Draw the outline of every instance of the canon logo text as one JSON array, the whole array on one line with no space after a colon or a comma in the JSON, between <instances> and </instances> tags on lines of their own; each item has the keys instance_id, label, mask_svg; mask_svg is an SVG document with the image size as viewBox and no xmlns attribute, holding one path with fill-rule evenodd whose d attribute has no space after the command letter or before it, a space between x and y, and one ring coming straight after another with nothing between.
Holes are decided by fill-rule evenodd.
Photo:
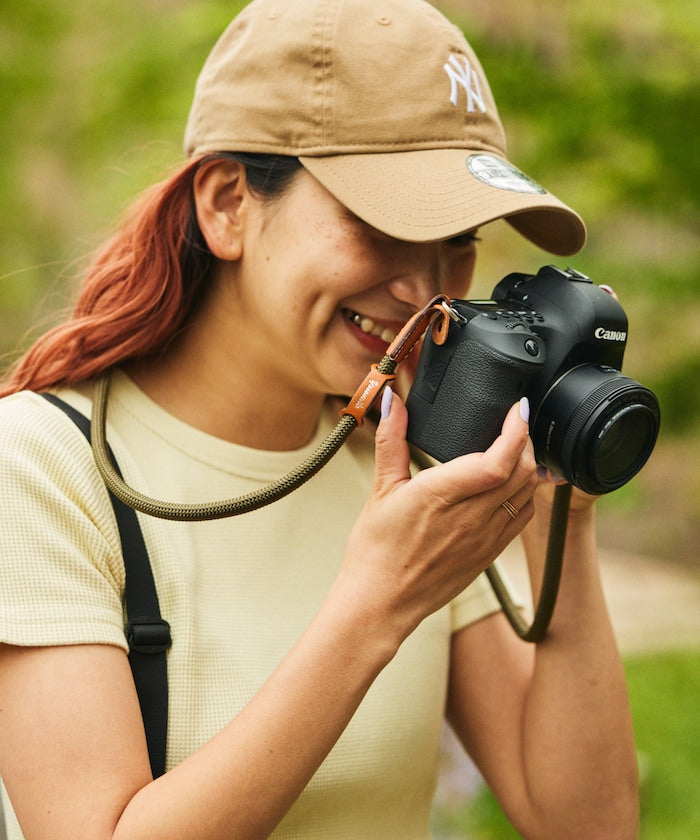
<instances>
[{"instance_id":1,"label":"canon logo text","mask_svg":"<svg viewBox=\"0 0 700 840\"><path fill-rule=\"evenodd\" d=\"M603 326L596 329L594 334L596 339L608 341L621 342L625 342L627 337L627 333L623 331L606 330Z\"/></svg>"}]
</instances>

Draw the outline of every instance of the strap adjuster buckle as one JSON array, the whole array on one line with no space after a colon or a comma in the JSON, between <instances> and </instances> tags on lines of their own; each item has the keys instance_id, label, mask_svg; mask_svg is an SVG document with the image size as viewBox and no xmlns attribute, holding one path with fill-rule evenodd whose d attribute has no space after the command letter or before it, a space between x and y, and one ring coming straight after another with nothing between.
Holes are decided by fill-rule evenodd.
<instances>
[{"instance_id":1,"label":"strap adjuster buckle","mask_svg":"<svg viewBox=\"0 0 700 840\"><path fill-rule=\"evenodd\" d=\"M129 621L126 628L126 636L130 651L145 654L158 654L167 651L172 643L169 623L162 619L155 619L143 618Z\"/></svg>"}]
</instances>

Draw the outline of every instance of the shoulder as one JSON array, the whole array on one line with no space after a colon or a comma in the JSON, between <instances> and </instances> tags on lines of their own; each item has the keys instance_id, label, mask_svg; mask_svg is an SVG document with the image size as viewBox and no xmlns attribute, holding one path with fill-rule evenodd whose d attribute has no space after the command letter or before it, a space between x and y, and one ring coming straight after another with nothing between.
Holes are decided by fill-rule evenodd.
<instances>
[{"instance_id":1,"label":"shoulder","mask_svg":"<svg viewBox=\"0 0 700 840\"><path fill-rule=\"evenodd\" d=\"M67 418L63 412L38 393L31 391L21 391L16 393L0 398L0 427L3 431L3 437L10 434L16 442L20 442L30 436L37 433L40 438L42 430L60 434L61 430L70 428L73 424L66 422ZM79 393L68 389L60 391L61 397L72 403L83 399ZM78 410L85 411L85 406L75 405ZM69 399L72 394L74 399Z\"/></svg>"},{"instance_id":2,"label":"shoulder","mask_svg":"<svg viewBox=\"0 0 700 840\"><path fill-rule=\"evenodd\" d=\"M112 531L110 524L110 505L107 492L96 468L89 442L71 419L60 409L38 394L24 391L0 399L0 470L3 476L1 496L6 506L13 507L12 498L36 509L46 508L60 500L79 509L108 533ZM89 413L89 401L76 392L67 391L60 394L84 413Z\"/></svg>"},{"instance_id":3,"label":"shoulder","mask_svg":"<svg viewBox=\"0 0 700 840\"><path fill-rule=\"evenodd\" d=\"M0 455L6 468L34 462L51 469L53 463L77 461L84 467L90 464L91 457L89 444L85 437L65 413L38 394L24 391L0 399L0 433L2 440Z\"/></svg>"},{"instance_id":4,"label":"shoulder","mask_svg":"<svg viewBox=\"0 0 700 840\"><path fill-rule=\"evenodd\" d=\"M124 576L119 535L106 488L99 475L87 439L66 414L37 394L23 392L0 399L0 551L4 569L0 581L0 638L8 643L34 646L99 642L124 646L121 598Z\"/></svg>"}]
</instances>

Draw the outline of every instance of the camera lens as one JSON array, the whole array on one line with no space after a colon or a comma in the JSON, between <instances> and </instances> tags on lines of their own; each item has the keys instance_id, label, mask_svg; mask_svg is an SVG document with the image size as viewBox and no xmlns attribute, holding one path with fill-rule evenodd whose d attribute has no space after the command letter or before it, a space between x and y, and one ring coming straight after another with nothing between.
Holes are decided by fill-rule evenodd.
<instances>
[{"instance_id":1,"label":"camera lens","mask_svg":"<svg viewBox=\"0 0 700 840\"><path fill-rule=\"evenodd\" d=\"M637 403L625 406L607 421L599 433L591 454L591 465L603 482L615 482L630 469L647 450L648 443L655 440L656 430L652 415L646 410L644 405Z\"/></svg>"},{"instance_id":2,"label":"camera lens","mask_svg":"<svg viewBox=\"0 0 700 840\"><path fill-rule=\"evenodd\" d=\"M580 365L567 372L552 386L542 402L533 425L533 439L537 460L588 493L600 494L612 491L627 483L645 464L654 448L660 424L658 401L652 392L612 368L602 365Z\"/></svg>"}]
</instances>

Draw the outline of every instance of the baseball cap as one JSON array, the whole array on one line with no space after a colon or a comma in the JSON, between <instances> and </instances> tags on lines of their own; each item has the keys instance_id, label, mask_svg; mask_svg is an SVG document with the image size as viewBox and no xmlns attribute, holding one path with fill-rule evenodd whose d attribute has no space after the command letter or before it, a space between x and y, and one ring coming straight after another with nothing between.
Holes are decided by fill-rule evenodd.
<instances>
[{"instance_id":1,"label":"baseball cap","mask_svg":"<svg viewBox=\"0 0 700 840\"><path fill-rule=\"evenodd\" d=\"M198 78L185 135L185 152L192 156L214 151L253 152L294 156L332 195L358 217L389 236L407 241L426 242L448 238L503 218L533 243L554 254L573 255L584 245L586 231L580 216L507 160L504 130L483 67L461 31L425 0L253 0L228 26L210 53Z\"/></svg>"}]
</instances>

